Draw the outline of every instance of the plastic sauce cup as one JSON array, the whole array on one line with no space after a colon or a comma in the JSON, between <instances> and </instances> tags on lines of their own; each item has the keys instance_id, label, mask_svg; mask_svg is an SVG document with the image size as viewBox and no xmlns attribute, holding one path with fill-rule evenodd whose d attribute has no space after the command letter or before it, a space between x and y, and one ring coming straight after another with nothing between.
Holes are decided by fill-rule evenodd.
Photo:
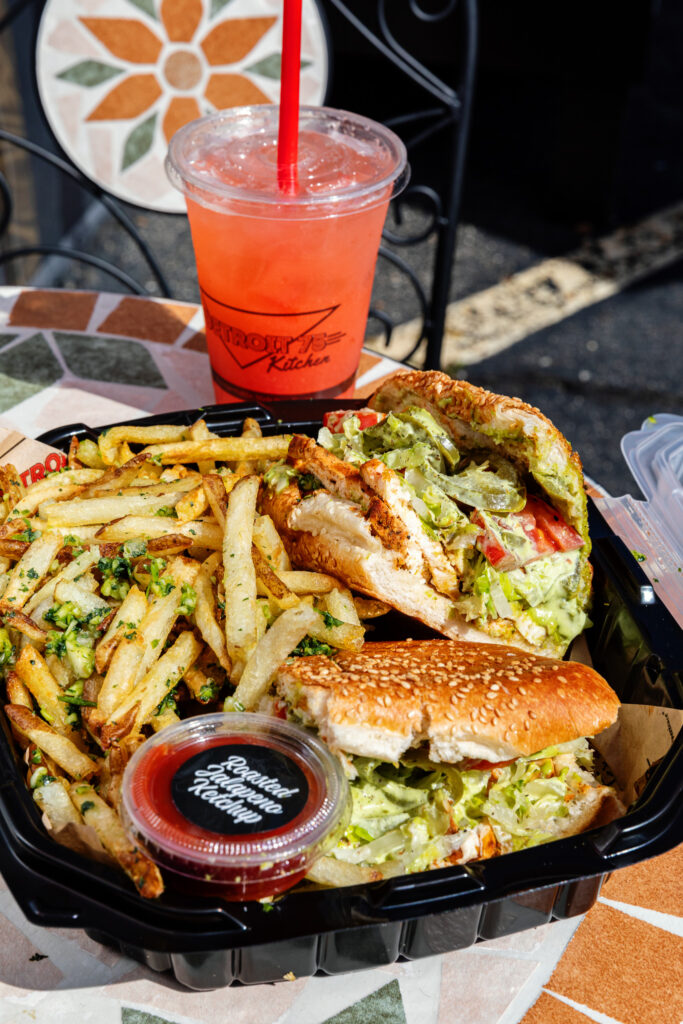
<instances>
[{"instance_id":1,"label":"plastic sauce cup","mask_svg":"<svg viewBox=\"0 0 683 1024\"><path fill-rule=\"evenodd\" d=\"M216 396L220 402L244 398L298 398L331 397L352 392L364 336L380 238L390 198L404 188L408 175L405 146L391 130L362 116L321 107L301 107L297 194L282 194L277 185L277 135L279 108L275 105L232 108L189 123L172 137L166 162L169 179L185 194L205 317L207 342Z\"/></svg>"},{"instance_id":2,"label":"plastic sauce cup","mask_svg":"<svg viewBox=\"0 0 683 1024\"><path fill-rule=\"evenodd\" d=\"M349 789L339 761L324 744L303 729L282 720L255 713L217 713L189 719L166 729L142 744L126 767L122 788L122 815L129 830L142 842L169 881L178 887L231 900L255 900L278 894L302 879L309 867L346 825L349 813Z\"/></svg>"}]
</instances>

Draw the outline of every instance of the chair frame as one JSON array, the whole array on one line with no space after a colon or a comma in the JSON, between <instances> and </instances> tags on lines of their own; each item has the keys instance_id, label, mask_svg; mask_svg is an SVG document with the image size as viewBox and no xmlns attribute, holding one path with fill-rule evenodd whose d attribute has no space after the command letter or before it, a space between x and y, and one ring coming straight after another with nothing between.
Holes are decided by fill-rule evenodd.
<instances>
[{"instance_id":1,"label":"chair frame","mask_svg":"<svg viewBox=\"0 0 683 1024\"><path fill-rule=\"evenodd\" d=\"M413 183L393 202L397 223L401 224L401 207L417 202L431 214L431 219L425 228L411 235L399 235L386 228L382 237L393 245L404 247L415 245L434 235L436 240L431 289L428 295L407 262L382 246L379 257L389 260L407 276L417 296L423 324L421 334L409 351L400 356L405 361L411 360L426 340L425 369L440 368L441 350L454 261L457 229L459 219L474 88L478 41L478 17L477 0L444 0L440 10L426 11L417 0L405 0L404 6L416 21L446 28L449 19L458 14L462 24L462 57L455 88L446 83L401 45L391 27L388 6L392 5L395 14L397 0L376 0L375 29L370 28L343 0L326 0L378 54L417 87L418 93L429 105L417 111L385 119L384 123L402 137L409 155L437 133L443 133L446 139L444 155L452 172L441 195L431 187ZM371 314L384 326L385 346L389 345L396 322L385 313L371 308Z\"/></svg>"}]
</instances>

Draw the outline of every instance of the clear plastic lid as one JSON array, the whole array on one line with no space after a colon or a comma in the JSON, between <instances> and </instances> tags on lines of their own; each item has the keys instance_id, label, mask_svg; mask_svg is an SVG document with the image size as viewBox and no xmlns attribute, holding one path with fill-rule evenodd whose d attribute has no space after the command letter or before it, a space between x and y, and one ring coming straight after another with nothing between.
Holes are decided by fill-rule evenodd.
<instances>
[{"instance_id":1,"label":"clear plastic lid","mask_svg":"<svg viewBox=\"0 0 683 1024\"><path fill-rule=\"evenodd\" d=\"M233 108L217 112L189 123L180 129L171 140L166 161L166 170L171 183L190 199L220 212L240 212L259 217L288 214L299 218L331 216L383 203L403 189L409 174L405 146L393 131L363 116L326 107L300 107L297 173L298 189L293 195L284 194L278 186L277 162L279 106L271 104Z\"/></svg>"},{"instance_id":2,"label":"clear plastic lid","mask_svg":"<svg viewBox=\"0 0 683 1024\"><path fill-rule=\"evenodd\" d=\"M679 623L683 625L683 417L670 414L658 414L647 417L639 430L626 434L621 441L622 453L645 499L638 501L629 496L617 498L609 497L597 500L597 504L616 533L624 540L648 577L656 593Z\"/></svg>"},{"instance_id":3,"label":"clear plastic lid","mask_svg":"<svg viewBox=\"0 0 683 1024\"><path fill-rule=\"evenodd\" d=\"M191 718L168 728L146 741L136 752L126 768L122 788L122 812L129 828L146 846L157 863L189 877L224 882L243 881L255 870L261 881L302 873L346 820L350 792L340 762L323 743L304 729L283 720L255 713L218 713Z\"/></svg>"}]
</instances>

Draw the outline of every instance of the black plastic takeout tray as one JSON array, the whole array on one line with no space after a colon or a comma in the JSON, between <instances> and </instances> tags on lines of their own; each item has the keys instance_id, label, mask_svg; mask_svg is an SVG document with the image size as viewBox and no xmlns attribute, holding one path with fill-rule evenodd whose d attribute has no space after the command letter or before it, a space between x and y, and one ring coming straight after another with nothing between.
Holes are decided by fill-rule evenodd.
<instances>
[{"instance_id":1,"label":"black plastic takeout tray","mask_svg":"<svg viewBox=\"0 0 683 1024\"><path fill-rule=\"evenodd\" d=\"M121 874L61 847L45 833L38 810L25 786L23 768L4 719L0 740L0 870L29 921L43 926L84 928L92 938L115 947L158 971L172 970L178 982L193 989L208 989L231 984L273 982L292 972L298 977L320 972L334 974L450 951L584 912L595 902L606 874L673 848L683 837L683 730L664 759L655 767L641 797L623 818L588 832L506 856L350 888L290 892L267 913L259 903L230 903L167 892L156 902L144 901ZM683 707L683 657L678 626L657 599L640 567L591 503L595 578L594 624L586 635L595 666L609 680L624 702ZM201 414L211 430L221 434L237 433L245 416L258 418L265 434L294 430L315 435L324 410L358 403L344 402L217 406L142 419L138 423L170 422L190 424ZM373 633L373 638L426 635L416 623L392 614ZM94 438L98 432L80 424L48 432L39 439L65 451L72 435Z\"/></svg>"}]
</instances>

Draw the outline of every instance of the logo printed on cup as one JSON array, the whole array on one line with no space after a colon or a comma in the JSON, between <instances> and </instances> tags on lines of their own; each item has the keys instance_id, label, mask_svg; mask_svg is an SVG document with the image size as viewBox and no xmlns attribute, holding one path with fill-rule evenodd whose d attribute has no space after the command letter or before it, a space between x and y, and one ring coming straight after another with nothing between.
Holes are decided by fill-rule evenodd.
<instances>
[{"instance_id":1,"label":"logo printed on cup","mask_svg":"<svg viewBox=\"0 0 683 1024\"><path fill-rule=\"evenodd\" d=\"M294 312L283 314L236 308L219 301L202 291L207 330L213 333L242 371L263 361L265 373L289 373L299 370L312 368L330 362L330 355L324 350L347 337L344 331L323 331L319 329L340 307L335 305L323 310ZM278 333L272 333L273 323L278 327ZM209 309L210 302L215 308Z\"/></svg>"},{"instance_id":2,"label":"logo printed on cup","mask_svg":"<svg viewBox=\"0 0 683 1024\"><path fill-rule=\"evenodd\" d=\"M204 829L225 835L233 835L276 830L290 823L301 812L307 801L309 789L306 777L296 762L282 753L266 747L256 747L246 744L231 744L201 751L186 761L174 775L171 785L172 799L178 810L192 823Z\"/></svg>"}]
</instances>

